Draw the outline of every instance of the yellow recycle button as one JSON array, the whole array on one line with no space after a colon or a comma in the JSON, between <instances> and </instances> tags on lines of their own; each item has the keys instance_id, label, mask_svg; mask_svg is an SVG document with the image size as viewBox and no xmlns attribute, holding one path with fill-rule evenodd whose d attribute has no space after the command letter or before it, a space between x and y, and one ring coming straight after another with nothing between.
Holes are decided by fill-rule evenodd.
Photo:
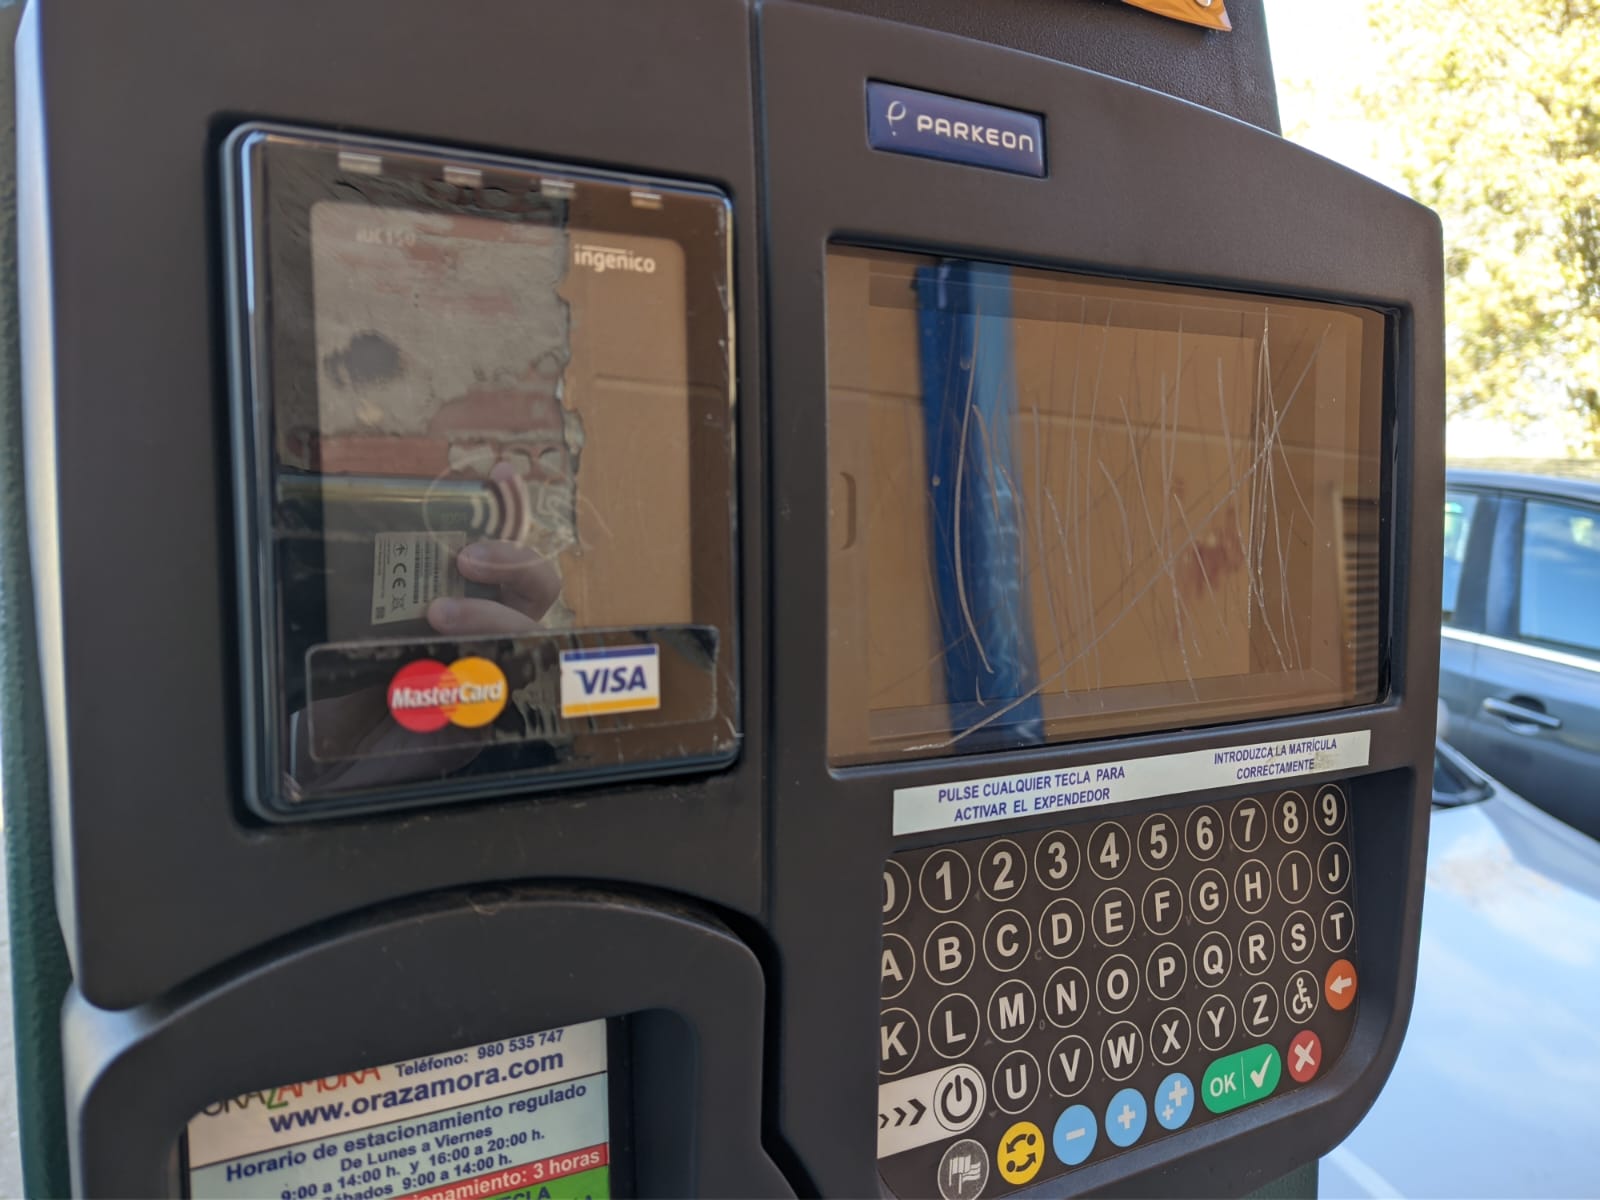
<instances>
[{"instance_id":1,"label":"yellow recycle button","mask_svg":"<svg viewBox=\"0 0 1600 1200\"><path fill-rule=\"evenodd\" d=\"M1043 1165L1045 1150L1044 1136L1039 1127L1032 1122L1022 1121L1009 1126L997 1147L996 1160L1001 1176L1011 1185L1024 1185L1035 1177Z\"/></svg>"}]
</instances>

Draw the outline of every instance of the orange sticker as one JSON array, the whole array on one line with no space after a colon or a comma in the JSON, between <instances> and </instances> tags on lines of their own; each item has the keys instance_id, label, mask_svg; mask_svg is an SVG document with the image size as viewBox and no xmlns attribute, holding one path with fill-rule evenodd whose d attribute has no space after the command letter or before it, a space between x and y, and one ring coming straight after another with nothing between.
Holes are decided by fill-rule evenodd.
<instances>
[{"instance_id":1,"label":"orange sticker","mask_svg":"<svg viewBox=\"0 0 1600 1200\"><path fill-rule=\"evenodd\" d=\"M1357 971L1348 959L1338 959L1329 967L1325 980L1325 997L1330 1007L1336 1010L1344 1010L1353 1003L1357 990Z\"/></svg>"},{"instance_id":2,"label":"orange sticker","mask_svg":"<svg viewBox=\"0 0 1600 1200\"><path fill-rule=\"evenodd\" d=\"M1124 2L1157 14L1188 23L1222 31L1231 31L1231 23L1225 8L1224 0L1124 0Z\"/></svg>"}]
</instances>

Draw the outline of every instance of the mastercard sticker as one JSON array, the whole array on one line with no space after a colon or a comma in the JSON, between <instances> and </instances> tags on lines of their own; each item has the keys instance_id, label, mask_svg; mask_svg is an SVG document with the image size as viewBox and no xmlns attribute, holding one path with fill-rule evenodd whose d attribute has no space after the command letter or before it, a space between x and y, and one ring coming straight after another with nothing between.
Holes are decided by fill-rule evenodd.
<instances>
[{"instance_id":1,"label":"mastercard sticker","mask_svg":"<svg viewBox=\"0 0 1600 1200\"><path fill-rule=\"evenodd\" d=\"M508 688L504 672L490 660L475 656L458 659L448 665L429 659L415 661L401 668L390 682L387 695L389 711L397 723L408 730L421 733L435 732L450 724L465 728L478 728L492 723L506 707Z\"/></svg>"}]
</instances>

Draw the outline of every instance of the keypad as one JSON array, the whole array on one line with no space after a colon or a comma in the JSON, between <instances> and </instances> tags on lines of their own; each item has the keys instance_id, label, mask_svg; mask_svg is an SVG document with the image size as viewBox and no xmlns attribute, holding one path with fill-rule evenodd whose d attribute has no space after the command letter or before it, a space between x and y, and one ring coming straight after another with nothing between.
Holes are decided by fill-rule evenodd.
<instances>
[{"instance_id":1,"label":"keypad","mask_svg":"<svg viewBox=\"0 0 1600 1200\"><path fill-rule=\"evenodd\" d=\"M978 839L899 853L885 863L883 883L878 1136L879 1170L893 1194L976 1200L1055 1178L1313 1082L1343 1050L1353 1025L1358 987L1349 800L1341 785L1328 784Z\"/></svg>"}]
</instances>

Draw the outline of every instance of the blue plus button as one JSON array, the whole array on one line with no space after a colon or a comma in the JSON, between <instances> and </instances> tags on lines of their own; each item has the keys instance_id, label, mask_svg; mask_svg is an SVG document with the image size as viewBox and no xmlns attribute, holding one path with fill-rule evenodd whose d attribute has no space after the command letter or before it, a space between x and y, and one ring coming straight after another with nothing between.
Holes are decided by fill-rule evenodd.
<instances>
[{"instance_id":1,"label":"blue plus button","mask_svg":"<svg viewBox=\"0 0 1600 1200\"><path fill-rule=\"evenodd\" d=\"M1169 1130L1176 1130L1186 1124L1193 1112L1194 1102L1193 1083L1186 1074L1175 1072L1163 1079L1154 1094L1154 1106L1156 1118L1162 1127Z\"/></svg>"},{"instance_id":2,"label":"blue plus button","mask_svg":"<svg viewBox=\"0 0 1600 1200\"><path fill-rule=\"evenodd\" d=\"M1070 1107L1062 1113L1055 1124L1053 1134L1053 1148L1058 1158L1067 1166L1077 1166L1084 1162L1093 1150L1097 1137L1096 1115L1087 1106L1079 1104Z\"/></svg>"},{"instance_id":3,"label":"blue plus button","mask_svg":"<svg viewBox=\"0 0 1600 1200\"><path fill-rule=\"evenodd\" d=\"M1109 1140L1120 1148L1133 1145L1143 1133L1147 1118L1147 1106L1142 1094L1134 1088L1125 1088L1116 1094L1107 1107L1105 1123Z\"/></svg>"}]
</instances>

